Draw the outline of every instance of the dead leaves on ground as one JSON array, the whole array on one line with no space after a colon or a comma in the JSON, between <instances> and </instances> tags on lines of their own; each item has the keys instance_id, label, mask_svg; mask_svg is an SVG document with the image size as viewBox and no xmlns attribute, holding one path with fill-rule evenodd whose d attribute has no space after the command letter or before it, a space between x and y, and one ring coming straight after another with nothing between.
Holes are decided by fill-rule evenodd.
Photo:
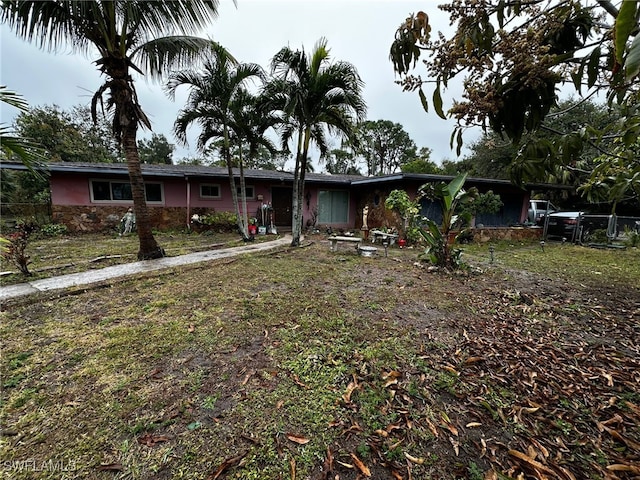
<instances>
[{"instance_id":1,"label":"dead leaves on ground","mask_svg":"<svg viewBox=\"0 0 640 480\"><path fill-rule=\"evenodd\" d=\"M138 444L144 445L148 447L154 447L156 444L169 441L171 439L165 435L159 435L148 433L137 438Z\"/></svg>"},{"instance_id":2,"label":"dead leaves on ground","mask_svg":"<svg viewBox=\"0 0 640 480\"><path fill-rule=\"evenodd\" d=\"M432 451L444 462L473 462L482 467L487 479L499 477L574 480L597 475L606 480L634 478L640 475L640 347L636 316L617 315L617 311L590 304L577 306L565 299L539 298L532 294L513 296L487 291L485 296L468 299L473 313L456 321L457 345L433 350L427 345L419 358L428 368L419 370L409 364L403 373L396 368L382 371L379 376L354 374L342 391L339 401L344 408L344 417L332 425L341 427L345 443L364 442L371 453L360 461L384 467L391 475L411 475L411 470L396 459L390 460L389 453L400 448L408 464L418 467L425 464L425 455ZM383 399L377 407L381 419L393 416L397 419L384 427L371 428L360 416L364 393L373 391ZM356 462L343 451L336 464L356 469ZM424 453L415 456L410 447L417 444ZM425 433L430 433L433 439L425 441Z\"/></svg>"},{"instance_id":3,"label":"dead leaves on ground","mask_svg":"<svg viewBox=\"0 0 640 480\"><path fill-rule=\"evenodd\" d=\"M249 451L246 451L238 455L225 459L218 467L214 473L207 477L207 480L216 480L222 476L226 472L230 469L235 467L242 466L244 463L245 458Z\"/></svg>"}]
</instances>

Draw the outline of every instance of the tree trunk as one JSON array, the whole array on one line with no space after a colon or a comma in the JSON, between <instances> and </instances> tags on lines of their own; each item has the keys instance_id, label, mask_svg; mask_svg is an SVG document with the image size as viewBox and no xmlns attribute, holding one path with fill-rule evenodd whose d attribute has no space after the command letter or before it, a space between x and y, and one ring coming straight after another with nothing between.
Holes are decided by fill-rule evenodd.
<instances>
[{"instance_id":1,"label":"tree trunk","mask_svg":"<svg viewBox=\"0 0 640 480\"><path fill-rule=\"evenodd\" d=\"M146 201L144 186L136 140L137 126L135 122L132 122L123 129L122 142L125 157L127 162L136 219L136 229L139 239L139 251L137 256L139 260L146 260L164 257L164 250L160 248L155 239L152 232L151 223Z\"/></svg>"},{"instance_id":2,"label":"tree trunk","mask_svg":"<svg viewBox=\"0 0 640 480\"><path fill-rule=\"evenodd\" d=\"M302 228L302 206L304 183L304 177L306 162L302 160L302 155L304 148L303 136L304 132L301 128L298 135L298 143L294 173L292 200L292 239L291 246L296 247L300 245L300 241Z\"/></svg>"},{"instance_id":3,"label":"tree trunk","mask_svg":"<svg viewBox=\"0 0 640 480\"><path fill-rule=\"evenodd\" d=\"M236 213L237 219L236 223L239 231L245 240L247 239L244 231L241 213L239 207L237 191L233 172L230 143L227 129L225 126L224 135L224 154L228 170L228 175L232 198L233 205Z\"/></svg>"},{"instance_id":4,"label":"tree trunk","mask_svg":"<svg viewBox=\"0 0 640 480\"><path fill-rule=\"evenodd\" d=\"M249 224L247 207L246 186L244 174L243 158L242 153L242 144L239 150L239 160L240 182L240 186L242 206L243 213L242 222L242 227L243 237L246 241L249 239L248 226Z\"/></svg>"}]
</instances>

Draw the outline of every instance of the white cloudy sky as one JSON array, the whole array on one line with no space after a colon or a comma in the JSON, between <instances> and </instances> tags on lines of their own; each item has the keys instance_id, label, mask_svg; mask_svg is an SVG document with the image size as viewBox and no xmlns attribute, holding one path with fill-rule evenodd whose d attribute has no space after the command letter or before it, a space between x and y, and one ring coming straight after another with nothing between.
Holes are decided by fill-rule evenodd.
<instances>
[{"instance_id":1,"label":"white cloudy sky","mask_svg":"<svg viewBox=\"0 0 640 480\"><path fill-rule=\"evenodd\" d=\"M203 34L221 43L240 61L257 63L266 68L273 55L283 46L310 51L320 37L327 37L332 58L350 62L355 65L365 83L364 96L368 106L368 120L386 119L402 124L418 147L428 147L433 150L432 159L439 162L446 158L455 159L455 152L448 147L453 124L423 110L416 94L403 92L394 82L395 77L388 53L396 28L409 14L422 10L429 14L434 30L449 30L448 18L436 9L441 0L406 1L394 0L238 0L236 8L231 0L221 0L219 19ZM54 54L42 51L18 38L3 24L0 28L0 83L19 93L33 106L56 104L64 109L80 104L87 104L103 80L91 62L95 57L65 52ZM173 143L172 126L178 112L184 103L186 90L173 102L163 93L161 85L150 83L143 79L137 82L140 103L152 121L154 133L165 134ZM0 109L1 123L11 123L17 111L4 106ZM173 159L197 155L192 144L191 149L178 146ZM449 92L459 98L460 90ZM466 135L466 140L474 139L474 135Z\"/></svg>"}]
</instances>

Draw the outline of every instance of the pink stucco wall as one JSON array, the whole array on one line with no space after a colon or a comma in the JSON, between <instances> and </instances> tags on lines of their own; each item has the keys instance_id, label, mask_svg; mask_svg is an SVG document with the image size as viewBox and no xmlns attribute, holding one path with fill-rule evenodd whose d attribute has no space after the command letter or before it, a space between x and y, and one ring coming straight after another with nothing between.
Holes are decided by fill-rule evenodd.
<instances>
[{"instance_id":1,"label":"pink stucco wall","mask_svg":"<svg viewBox=\"0 0 640 480\"><path fill-rule=\"evenodd\" d=\"M63 177L59 176L53 176L50 182L52 205L91 205L88 178L82 175L67 175Z\"/></svg>"},{"instance_id":2,"label":"pink stucco wall","mask_svg":"<svg viewBox=\"0 0 640 480\"><path fill-rule=\"evenodd\" d=\"M184 222L193 212L203 213L210 209L217 211L234 211L230 186L227 178L208 179L204 178L192 178L188 179L167 177L162 178L150 177L147 181L151 183L160 182L163 186L164 200L163 204L149 203L149 207L158 208L177 208L184 209ZM92 202L89 184L91 179L99 180L124 181L123 177L107 177L101 178L96 175L78 174L69 174L52 176L50 180L52 201L53 206L97 207L99 211L103 206L106 213L108 206L112 209L127 208L133 202ZM272 186L283 186L279 183L248 181L246 185L254 188L255 197L247 200L247 208L249 216L255 216L263 203L272 202L271 193ZM318 204L318 190L347 190L343 187L307 185L307 194L303 201L303 216L305 224L312 216L312 210ZM353 193L350 193L350 204L347 222L330 225L335 229L349 229L355 226L362 213L357 212ZM221 194L220 199L204 198L200 196L200 184L211 184L219 186ZM187 200L187 191L190 195Z\"/></svg>"}]
</instances>

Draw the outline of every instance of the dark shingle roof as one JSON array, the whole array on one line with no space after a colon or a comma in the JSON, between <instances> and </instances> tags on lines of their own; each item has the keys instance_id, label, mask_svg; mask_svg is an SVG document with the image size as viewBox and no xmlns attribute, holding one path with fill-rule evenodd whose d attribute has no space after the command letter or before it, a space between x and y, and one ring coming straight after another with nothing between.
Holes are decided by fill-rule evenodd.
<instances>
[{"instance_id":1,"label":"dark shingle roof","mask_svg":"<svg viewBox=\"0 0 640 480\"><path fill-rule=\"evenodd\" d=\"M335 175L323 173L307 173L305 178L308 184L334 184L360 186L385 183L400 182L407 180L423 182L450 181L454 176L444 175L399 173L376 177L368 177L356 175ZM228 178L228 172L226 167L186 165L141 164L141 168L144 177L172 177L185 178L189 177L214 178ZM52 162L47 165L49 172L64 173L79 173L109 175L128 175L127 163L92 163L70 162ZM244 169L246 179L293 183L293 174L289 172L270 170ZM472 184L503 185L514 185L508 180L503 180L469 177L466 181ZM528 183L522 186L531 189L570 189L574 188L565 185L536 183ZM26 170L25 166L19 163L7 162L0 162L0 168L19 170ZM239 177L239 169L234 169L234 175Z\"/></svg>"},{"instance_id":2,"label":"dark shingle roof","mask_svg":"<svg viewBox=\"0 0 640 480\"><path fill-rule=\"evenodd\" d=\"M144 177L177 177L182 178L191 177L228 178L228 172L226 167L199 166L193 165L179 165L142 164L141 169ZM93 163L71 162L52 162L47 165L48 171L58 173L76 173L110 175L128 175L127 163ZM245 169L244 173L246 179L286 182L293 182L293 174L289 172L271 170ZM349 184L355 179L361 179L366 177L347 175L337 175L306 173L306 179L308 183L332 183ZM0 168L19 170L27 169L21 163L1 162ZM239 177L239 169L233 168L234 175Z\"/></svg>"}]
</instances>

